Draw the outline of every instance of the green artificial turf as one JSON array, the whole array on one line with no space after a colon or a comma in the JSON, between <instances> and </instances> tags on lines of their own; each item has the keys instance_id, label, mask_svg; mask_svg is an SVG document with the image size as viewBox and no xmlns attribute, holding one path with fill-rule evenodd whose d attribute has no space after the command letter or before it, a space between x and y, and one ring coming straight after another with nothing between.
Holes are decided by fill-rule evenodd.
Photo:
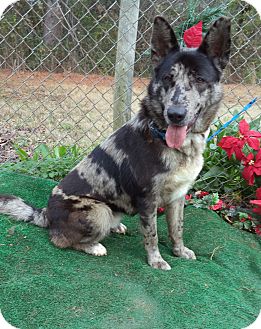
<instances>
[{"instance_id":1,"label":"green artificial turf","mask_svg":"<svg viewBox=\"0 0 261 329\"><path fill-rule=\"evenodd\" d=\"M162 255L172 267L171 271L154 270L147 265L137 217L126 217L124 222L128 227L128 233L124 236L113 234L103 241L108 251L108 256L96 257L72 250L62 250L55 247L49 242L47 230L24 223L18 223L5 216L0 216L0 278L1 282L0 299L0 307L5 318L13 325L21 329L43 328L98 329L144 328L209 329L240 329L247 326L255 320L259 312L261 304L260 291L260 242L257 237L249 233L240 231L228 225L213 212L190 207L185 210L185 231L184 236L187 246L193 249L199 258L195 261L176 258L171 255L171 246L168 240L164 216L160 216L158 220L159 244ZM19 196L38 207L45 207L50 192L56 182L12 173L0 173L0 193L11 193Z\"/></svg>"}]
</instances>

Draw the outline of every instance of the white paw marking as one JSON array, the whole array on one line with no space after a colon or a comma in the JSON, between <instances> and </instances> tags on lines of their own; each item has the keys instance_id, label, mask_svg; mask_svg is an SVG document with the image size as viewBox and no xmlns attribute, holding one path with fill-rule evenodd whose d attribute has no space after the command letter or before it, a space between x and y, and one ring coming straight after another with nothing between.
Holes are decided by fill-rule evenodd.
<instances>
[{"instance_id":1,"label":"white paw marking","mask_svg":"<svg viewBox=\"0 0 261 329\"><path fill-rule=\"evenodd\" d=\"M112 232L120 234L126 234L127 228L124 224L120 223L117 227L111 229Z\"/></svg>"},{"instance_id":2,"label":"white paw marking","mask_svg":"<svg viewBox=\"0 0 261 329\"><path fill-rule=\"evenodd\" d=\"M85 248L85 252L92 255L97 256L102 256L107 255L107 251L105 247L102 244L98 243L93 245L92 245Z\"/></svg>"},{"instance_id":3,"label":"white paw marking","mask_svg":"<svg viewBox=\"0 0 261 329\"><path fill-rule=\"evenodd\" d=\"M186 247L182 247L184 248L174 248L173 250L173 254L176 256L187 259L191 259L195 260L196 258L196 256L194 252L188 248Z\"/></svg>"},{"instance_id":4,"label":"white paw marking","mask_svg":"<svg viewBox=\"0 0 261 329\"><path fill-rule=\"evenodd\" d=\"M171 270L171 268L169 264L165 261L162 259L161 261L151 262L148 264L152 267L156 269L167 270Z\"/></svg>"},{"instance_id":5,"label":"white paw marking","mask_svg":"<svg viewBox=\"0 0 261 329\"><path fill-rule=\"evenodd\" d=\"M166 270L170 270L171 268L169 264L160 256L162 255L156 255L152 256L152 254L149 258L148 262L150 266L156 269Z\"/></svg>"}]
</instances>

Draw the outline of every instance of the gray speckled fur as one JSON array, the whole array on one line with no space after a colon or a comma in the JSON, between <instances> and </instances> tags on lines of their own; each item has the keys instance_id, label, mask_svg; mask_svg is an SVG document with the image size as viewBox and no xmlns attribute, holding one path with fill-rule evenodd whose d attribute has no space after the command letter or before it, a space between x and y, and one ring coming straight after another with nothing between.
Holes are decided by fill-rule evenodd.
<instances>
[{"instance_id":1,"label":"gray speckled fur","mask_svg":"<svg viewBox=\"0 0 261 329\"><path fill-rule=\"evenodd\" d=\"M141 108L138 114L96 148L67 175L53 191L46 209L41 212L35 210L16 197L5 198L0 196L0 212L10 214L21 220L28 221L40 226L48 226L51 240L57 246L63 248L72 248L98 256L107 254L106 248L99 243L111 230L125 233L126 228L122 225L117 229L123 213L140 215L142 231L149 264L154 268L169 270L170 266L162 257L158 247L157 224L157 207L165 207L169 236L172 242L174 255L189 259L196 259L194 252L185 246L182 240L184 196L195 180L203 165L203 153L210 125L217 113L222 96L221 73L228 61L230 45L230 20L222 17L214 23L198 49L180 49L173 31L168 23L161 17L155 17L152 39L152 62L154 66L154 74L149 85L147 95L141 103ZM168 108L181 105L186 111L186 116L176 125L188 127L186 137L180 149L170 149L164 141L153 137L149 127L152 122L160 129L166 129L171 124L175 124L169 116Z\"/></svg>"}]
</instances>

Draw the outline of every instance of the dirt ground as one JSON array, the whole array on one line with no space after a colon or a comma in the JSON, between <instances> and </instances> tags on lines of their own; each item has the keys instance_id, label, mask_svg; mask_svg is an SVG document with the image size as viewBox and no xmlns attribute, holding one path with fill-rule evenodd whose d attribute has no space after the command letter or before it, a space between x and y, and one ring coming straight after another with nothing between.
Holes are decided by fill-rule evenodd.
<instances>
[{"instance_id":1,"label":"dirt ground","mask_svg":"<svg viewBox=\"0 0 261 329\"><path fill-rule=\"evenodd\" d=\"M71 145L76 144L85 148L98 143L112 132L112 123L114 78L108 76L90 75L86 76L78 74L67 73L29 72L13 72L9 70L0 70L0 162L15 158L15 154L12 148L13 142L29 150L33 149L35 145L44 142L50 145ZM219 116L223 122L227 121L235 111L238 111L252 99L261 94L261 87L255 85L229 84L224 86L225 95ZM132 112L138 112L140 100L144 97L149 79L135 78L133 83ZM260 105L255 104L244 118L250 120L260 115Z\"/></svg>"}]
</instances>

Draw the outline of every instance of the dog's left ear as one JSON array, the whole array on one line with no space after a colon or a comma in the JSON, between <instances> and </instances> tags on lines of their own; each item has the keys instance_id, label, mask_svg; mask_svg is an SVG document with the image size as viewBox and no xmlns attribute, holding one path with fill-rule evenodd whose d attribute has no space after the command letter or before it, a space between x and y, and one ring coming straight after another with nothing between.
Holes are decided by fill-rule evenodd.
<instances>
[{"instance_id":1,"label":"dog's left ear","mask_svg":"<svg viewBox=\"0 0 261 329\"><path fill-rule=\"evenodd\" d=\"M223 70L226 66L228 62L230 53L231 39L230 34L231 26L231 22L229 18L225 17L222 17L216 20L207 33L198 49L198 51L202 52L212 59L215 65L219 71Z\"/></svg>"},{"instance_id":2,"label":"dog's left ear","mask_svg":"<svg viewBox=\"0 0 261 329\"><path fill-rule=\"evenodd\" d=\"M152 63L154 67L158 65L162 58L164 58L170 51L177 50L179 49L179 45L173 30L172 29L170 25L164 18L160 16L156 16L154 20L152 36L151 41L151 57Z\"/></svg>"}]
</instances>

